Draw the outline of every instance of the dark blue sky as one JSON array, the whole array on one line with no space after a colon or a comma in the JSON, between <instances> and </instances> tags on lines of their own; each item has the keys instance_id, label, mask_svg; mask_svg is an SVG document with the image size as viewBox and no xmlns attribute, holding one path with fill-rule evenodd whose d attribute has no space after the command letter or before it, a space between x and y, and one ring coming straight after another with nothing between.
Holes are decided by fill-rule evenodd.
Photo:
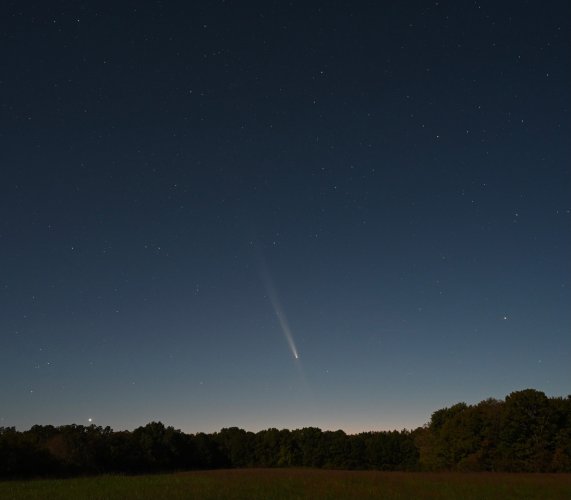
<instances>
[{"instance_id":1,"label":"dark blue sky","mask_svg":"<svg viewBox=\"0 0 571 500\"><path fill-rule=\"evenodd\" d=\"M150 2L6 1L0 14L0 341L0 425L95 423L121 429L159 420L192 433L236 425L248 429L312 426L349 432L421 426L435 409L532 387L553 395L568 395L571 378L571 183L570 160L571 5L567 2L476 1L402 2Z\"/></svg>"}]
</instances>

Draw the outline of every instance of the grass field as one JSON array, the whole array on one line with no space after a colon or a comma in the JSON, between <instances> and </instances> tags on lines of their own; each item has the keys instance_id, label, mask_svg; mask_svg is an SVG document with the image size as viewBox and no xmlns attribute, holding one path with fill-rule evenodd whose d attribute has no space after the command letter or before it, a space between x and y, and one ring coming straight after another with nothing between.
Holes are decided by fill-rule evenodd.
<instances>
[{"instance_id":1,"label":"grass field","mask_svg":"<svg viewBox=\"0 0 571 500\"><path fill-rule=\"evenodd\" d=\"M479 473L472 474L452 473L398 473L367 471L331 471L307 469L243 469L235 470L201 471L175 474L136 476L104 476L59 480L6 481L0 483L0 499L195 499L366 499L375 498L400 499L571 499L571 474L501 474Z\"/></svg>"}]
</instances>

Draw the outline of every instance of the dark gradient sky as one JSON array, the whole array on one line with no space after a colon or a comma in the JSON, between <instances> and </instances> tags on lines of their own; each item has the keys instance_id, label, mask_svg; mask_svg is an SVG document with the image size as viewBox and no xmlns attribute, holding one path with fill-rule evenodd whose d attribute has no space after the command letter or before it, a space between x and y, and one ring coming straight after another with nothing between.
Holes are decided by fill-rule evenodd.
<instances>
[{"instance_id":1,"label":"dark gradient sky","mask_svg":"<svg viewBox=\"0 0 571 500\"><path fill-rule=\"evenodd\" d=\"M155 419L193 433L234 425L249 429L314 426L351 432L421 426L434 410L461 401L472 403L532 386L554 396L571 393L571 126L571 4L566 1L313 2L3 1L0 38L0 425L92 423L130 429Z\"/></svg>"}]
</instances>

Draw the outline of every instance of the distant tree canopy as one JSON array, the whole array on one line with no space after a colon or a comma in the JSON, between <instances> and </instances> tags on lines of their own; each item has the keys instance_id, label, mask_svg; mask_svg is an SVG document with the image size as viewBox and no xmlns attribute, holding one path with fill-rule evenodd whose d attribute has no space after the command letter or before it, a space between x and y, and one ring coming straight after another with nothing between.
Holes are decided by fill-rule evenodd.
<instances>
[{"instance_id":1,"label":"distant tree canopy","mask_svg":"<svg viewBox=\"0 0 571 500\"><path fill-rule=\"evenodd\" d=\"M496 471L555 472L571 472L571 398L549 398L540 391L528 389L512 393L503 400L487 399L475 405L460 403L434 412L428 424L415 430L371 432L349 435L341 431L323 431L314 427L292 430L273 428L254 433L233 426L212 434L187 434L158 422L152 422L133 431L114 432L110 427L70 425L56 427L36 425L23 433L9 427L0 427L0 477L63 476L81 474L162 472L180 470L246 467L310 467L340 469Z\"/></svg>"},{"instance_id":2,"label":"distant tree canopy","mask_svg":"<svg viewBox=\"0 0 571 500\"><path fill-rule=\"evenodd\" d=\"M416 443L419 451L419 465L426 470L521 471L532 472L571 471L571 395L566 398L548 398L543 392L529 389L512 393L503 401L487 399L472 407L462 403L434 412L428 425L416 431L417 435Z\"/></svg>"}]
</instances>

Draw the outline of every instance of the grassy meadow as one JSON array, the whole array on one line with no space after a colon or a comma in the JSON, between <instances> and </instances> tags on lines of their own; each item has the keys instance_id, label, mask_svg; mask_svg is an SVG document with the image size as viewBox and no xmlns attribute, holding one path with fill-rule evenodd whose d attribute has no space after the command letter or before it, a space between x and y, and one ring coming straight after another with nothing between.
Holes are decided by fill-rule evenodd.
<instances>
[{"instance_id":1,"label":"grassy meadow","mask_svg":"<svg viewBox=\"0 0 571 500\"><path fill-rule=\"evenodd\" d=\"M101 476L81 478L0 482L0 498L5 499L166 499L333 499L365 499L369 498L410 499L571 499L571 474L411 473L367 471L339 471L307 469L235 469L142 476Z\"/></svg>"}]
</instances>

